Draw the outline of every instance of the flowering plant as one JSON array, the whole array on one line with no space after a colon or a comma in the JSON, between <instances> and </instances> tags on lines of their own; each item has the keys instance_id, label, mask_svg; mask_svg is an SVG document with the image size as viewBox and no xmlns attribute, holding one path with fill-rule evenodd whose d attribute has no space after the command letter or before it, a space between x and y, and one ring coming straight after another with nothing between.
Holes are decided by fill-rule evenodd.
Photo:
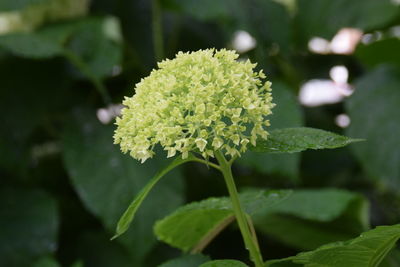
<instances>
[{"instance_id":1,"label":"flowering plant","mask_svg":"<svg viewBox=\"0 0 400 267\"><path fill-rule=\"evenodd\" d=\"M222 205L224 210L230 209L236 219L246 247L256 267L264 266L263 260L251 219L242 207L233 177L231 168L236 158L250 148L258 152L297 152L307 149L335 148L346 145L357 140L310 128L291 128L275 130L270 134L265 130L269 125L268 117L273 107L271 92L271 82L262 80L266 78L263 72L254 70L256 65L248 61L239 61L236 52L223 49L219 51L210 49L187 53L178 53L175 59L165 60L158 64L159 69L153 70L149 76L141 80L136 86L134 96L125 99L121 117L116 120L117 127L114 137L115 144L120 144L123 153L129 152L132 157L143 162L155 155L155 146L160 145L167 151L167 158L179 154L171 164L156 174L135 198L122 216L118 224L115 238L124 233L128 228L134 217L137 210L154 185L167 173L179 165L191 161L204 163L222 172L230 197L230 204L226 206ZM195 246L203 248L211 238L205 234L204 240ZM253 199L258 204L261 193ZM270 205L266 197L263 204ZM162 240L172 241L171 237ZM160 226L155 227L159 230Z\"/></svg>"}]
</instances>

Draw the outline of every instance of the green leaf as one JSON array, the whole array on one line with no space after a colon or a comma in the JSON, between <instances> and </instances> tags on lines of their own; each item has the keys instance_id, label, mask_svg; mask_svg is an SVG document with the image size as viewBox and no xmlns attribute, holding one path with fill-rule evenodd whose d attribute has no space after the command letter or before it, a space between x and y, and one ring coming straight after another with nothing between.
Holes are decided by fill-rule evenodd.
<instances>
[{"instance_id":1,"label":"green leaf","mask_svg":"<svg viewBox=\"0 0 400 267\"><path fill-rule=\"evenodd\" d=\"M53 258L51 257L42 257L34 263L32 267L60 267L59 263Z\"/></svg>"},{"instance_id":2,"label":"green leaf","mask_svg":"<svg viewBox=\"0 0 400 267\"><path fill-rule=\"evenodd\" d=\"M279 153L291 153L300 152L309 149L330 149L342 147L354 142L364 141L361 139L356 139L350 138L326 131L318 129L302 127L297 128L288 128L272 130L267 140L258 139L256 146L249 149L256 152Z\"/></svg>"},{"instance_id":3,"label":"green leaf","mask_svg":"<svg viewBox=\"0 0 400 267\"><path fill-rule=\"evenodd\" d=\"M337 189L319 189L317 190L296 190L284 201L270 208L268 212L274 213L278 212L280 213L294 215L306 219L324 222L332 220L340 216L351 202L362 198L359 194ZM368 227L368 216L367 214L360 218L365 227Z\"/></svg>"},{"instance_id":4,"label":"green leaf","mask_svg":"<svg viewBox=\"0 0 400 267\"><path fill-rule=\"evenodd\" d=\"M400 73L399 69L387 66L382 66L368 73L357 82L355 93L350 97L346 103L346 107L352 121L346 134L360 136L367 139L367 142L351 147L368 176L388 187L398 188L400 184L400 167L399 163L400 155L400 140L396 133L400 132L400 118L398 114L400 102Z\"/></svg>"},{"instance_id":5,"label":"green leaf","mask_svg":"<svg viewBox=\"0 0 400 267\"><path fill-rule=\"evenodd\" d=\"M247 265L242 262L234 260L215 260L203 264L198 267L246 267L249 265Z\"/></svg>"},{"instance_id":6,"label":"green leaf","mask_svg":"<svg viewBox=\"0 0 400 267\"><path fill-rule=\"evenodd\" d=\"M97 18L89 17L81 20L52 25L45 28L35 33L17 33L0 36L0 47L4 48L8 51L18 56L37 59L45 59L60 55L66 57L70 62L74 66L80 71L80 78L84 77L90 81L102 97L104 102L109 103L110 98L105 87L102 82L102 79L111 75L114 67L119 66L122 56L122 48L120 44L116 39L119 33L119 25L114 18L109 17ZM110 29L110 21L112 21L112 29Z\"/></svg>"},{"instance_id":7,"label":"green leaf","mask_svg":"<svg viewBox=\"0 0 400 267\"><path fill-rule=\"evenodd\" d=\"M269 214L268 216L264 216L263 219L255 217L255 227L263 234L270 237L275 240L284 245L301 251L304 250L311 250L327 243L346 240L353 237L357 234L359 234L362 229L356 230L349 230L347 224L341 224L337 222L321 222L303 219L289 215L279 214ZM348 218L345 217L345 223L348 223Z\"/></svg>"},{"instance_id":8,"label":"green leaf","mask_svg":"<svg viewBox=\"0 0 400 267\"><path fill-rule=\"evenodd\" d=\"M56 201L47 194L41 191L32 189L28 190L19 190L11 188L2 188L0 192L0 228L0 266L30 266L36 258L50 254L56 251L57 247L58 224L59 224L58 214Z\"/></svg>"},{"instance_id":9,"label":"green leaf","mask_svg":"<svg viewBox=\"0 0 400 267\"><path fill-rule=\"evenodd\" d=\"M122 48L120 43L116 40L120 30L115 18L111 17L89 17L82 19L48 26L34 33L19 33L0 36L0 47L4 48L8 51L18 56L39 59L45 59L60 55L68 59L72 65L79 70L78 74L79 78L83 77L91 81L103 98L104 102L110 102L106 89L102 82L103 78L112 75L112 71L114 67L119 66L122 56ZM112 25L110 29L110 21Z\"/></svg>"},{"instance_id":10,"label":"green leaf","mask_svg":"<svg viewBox=\"0 0 400 267\"><path fill-rule=\"evenodd\" d=\"M400 265L400 250L397 248L391 250L379 266L380 267L396 267Z\"/></svg>"},{"instance_id":11,"label":"green leaf","mask_svg":"<svg viewBox=\"0 0 400 267\"><path fill-rule=\"evenodd\" d=\"M291 19L289 13L285 7L276 1L255 0L253 1L227 0L221 0L217 1L211 0L164 0L162 2L165 8L173 10L192 17L200 21L217 23L230 33L239 29L247 31L256 38L259 43L266 43L270 46L278 44L280 50L288 51L291 40L291 30L290 23ZM264 27L259 27L260 24Z\"/></svg>"},{"instance_id":12,"label":"green leaf","mask_svg":"<svg viewBox=\"0 0 400 267\"><path fill-rule=\"evenodd\" d=\"M222 0L218 1L210 0L204 0L200 1L194 0L163 0L163 5L167 8L171 8L179 11L185 14L188 14L199 20L206 21L226 19L230 17L232 12L235 8L235 4L241 4L236 0L232 4L232 0Z\"/></svg>"},{"instance_id":13,"label":"green leaf","mask_svg":"<svg viewBox=\"0 0 400 267\"><path fill-rule=\"evenodd\" d=\"M0 47L6 49L14 54L18 56L30 58L42 59L49 58L62 54L62 48L58 44L38 35L31 33L11 33L13 34L1 35L0 38Z\"/></svg>"},{"instance_id":14,"label":"green leaf","mask_svg":"<svg viewBox=\"0 0 400 267\"><path fill-rule=\"evenodd\" d=\"M280 54L289 52L291 48L293 27L291 27L291 17L286 7L277 1L269 0L256 0L252 1L240 1L236 7L237 8L234 20L236 23L236 29L242 29L247 31L257 39L259 49L262 46L270 47L270 49L278 48L278 53ZM230 2L229 5L233 5Z\"/></svg>"},{"instance_id":15,"label":"green leaf","mask_svg":"<svg viewBox=\"0 0 400 267\"><path fill-rule=\"evenodd\" d=\"M280 266L279 263L288 261L305 266L320 267L357 267L361 266L378 267L379 265L388 253L394 246L400 237L400 225L395 225L391 226L379 226L372 230L363 233L357 238L344 242L338 242L325 245L313 251L301 253L295 256L280 260L274 260L266 262L266 266Z\"/></svg>"},{"instance_id":16,"label":"green leaf","mask_svg":"<svg viewBox=\"0 0 400 267\"><path fill-rule=\"evenodd\" d=\"M105 18L86 18L80 22L66 44L66 49L69 53L65 54L71 61L85 76L89 77L93 76L100 79L111 75L113 67L119 65L121 60L122 54L121 46L115 41L113 36L110 35L106 27L109 19Z\"/></svg>"},{"instance_id":17,"label":"green leaf","mask_svg":"<svg viewBox=\"0 0 400 267\"><path fill-rule=\"evenodd\" d=\"M13 0L4 0L0 1L0 12L11 11L23 9L34 5L44 4L49 2L52 0L17 0L19 1Z\"/></svg>"},{"instance_id":18,"label":"green leaf","mask_svg":"<svg viewBox=\"0 0 400 267\"><path fill-rule=\"evenodd\" d=\"M226 197L221 198L211 198L198 202L194 202L181 207L172 214L157 222L154 228L155 233L159 239L167 243L184 251L192 250L192 252L200 252L218 234L228 225L234 220L234 213L232 209L230 199ZM276 190L264 191L266 190L256 191L252 190L247 192L240 194L241 203L248 214L252 214L262 209L266 209L282 201L290 195L291 191L287 190Z\"/></svg>"},{"instance_id":19,"label":"green leaf","mask_svg":"<svg viewBox=\"0 0 400 267\"><path fill-rule=\"evenodd\" d=\"M268 129L276 129L292 127L300 127L304 125L304 118L301 108L295 95L292 88L285 83L280 81L273 81L272 85L273 95L273 101L276 105L273 109L273 115L267 117L270 121L271 125Z\"/></svg>"},{"instance_id":20,"label":"green leaf","mask_svg":"<svg viewBox=\"0 0 400 267\"><path fill-rule=\"evenodd\" d=\"M301 249L313 249L326 243L348 239L369 228L369 220L368 203L361 195L343 190L333 189L321 189L319 190L297 190L284 201L262 212L259 212L253 217L256 228L262 232L290 246Z\"/></svg>"},{"instance_id":21,"label":"green leaf","mask_svg":"<svg viewBox=\"0 0 400 267\"><path fill-rule=\"evenodd\" d=\"M390 0L353 0L349 6L348 0L337 0L333 1L327 0L299 0L297 3L297 10L295 20L297 32L297 39L306 44L313 37L317 36L331 39L338 30L347 27L357 28L368 31L384 26L394 19L398 15L398 10L395 3ZM385 13L385 16L380 15Z\"/></svg>"},{"instance_id":22,"label":"green leaf","mask_svg":"<svg viewBox=\"0 0 400 267\"><path fill-rule=\"evenodd\" d=\"M195 157L191 155L187 159L183 159L180 157L177 158L166 167L157 173L135 197L120 219L117 226L116 233L112 239L116 238L122 234L127 231L138 209L151 190L159 180L172 170L180 165L184 164L184 163L192 161Z\"/></svg>"},{"instance_id":23,"label":"green leaf","mask_svg":"<svg viewBox=\"0 0 400 267\"><path fill-rule=\"evenodd\" d=\"M400 48L400 40L397 38L389 38L374 42L365 45L361 43L357 48L355 55L361 62L369 67L374 67L380 64L385 63L390 63L395 65L400 66L400 56L397 52Z\"/></svg>"},{"instance_id":24,"label":"green leaf","mask_svg":"<svg viewBox=\"0 0 400 267\"><path fill-rule=\"evenodd\" d=\"M197 267L211 259L207 256L205 256L200 254L196 254L194 255L185 255L181 257L171 260L160 265L159 267Z\"/></svg>"},{"instance_id":25,"label":"green leaf","mask_svg":"<svg viewBox=\"0 0 400 267\"><path fill-rule=\"evenodd\" d=\"M82 261L80 260L76 261L70 266L73 267L84 267L84 265Z\"/></svg>"},{"instance_id":26,"label":"green leaf","mask_svg":"<svg viewBox=\"0 0 400 267\"><path fill-rule=\"evenodd\" d=\"M60 24L50 25L41 30L34 33L13 33L0 36L0 46L12 53L18 56L37 59L45 59L61 55L67 57L75 67L77 67L86 78L93 79L100 79L111 75L113 67L119 65L121 60L122 54L121 47L114 39L119 30L118 25L114 23L116 28L111 34L108 26L111 17L95 18L88 17L84 19Z\"/></svg>"},{"instance_id":27,"label":"green leaf","mask_svg":"<svg viewBox=\"0 0 400 267\"><path fill-rule=\"evenodd\" d=\"M31 32L47 22L64 21L86 15L89 9L89 0L2 0L0 3L0 16L2 20L2 33L25 32Z\"/></svg>"},{"instance_id":28,"label":"green leaf","mask_svg":"<svg viewBox=\"0 0 400 267\"><path fill-rule=\"evenodd\" d=\"M242 165L252 167L262 173L271 174L276 174L286 176L296 180L298 176L300 159L300 154L271 154L265 153L261 154L252 151L248 151L235 161L236 162ZM276 105L273 110L273 114L270 118L271 125L270 130L275 129L289 127L299 127L303 125L303 117L300 108L294 95L284 83L280 82L273 82L273 100Z\"/></svg>"},{"instance_id":29,"label":"green leaf","mask_svg":"<svg viewBox=\"0 0 400 267\"><path fill-rule=\"evenodd\" d=\"M74 187L86 208L100 219L108 231L113 232L120 216L129 204L133 196L137 195L148 182L150 177L154 176L156 171L164 167L169 162L161 156L142 164L127 155L122 154L118 147L113 144L113 125L104 126L100 124L95 117L95 111L85 111L79 110L75 112L75 117L71 119L72 123L67 127L63 136L63 153L64 163ZM148 195L148 201L143 202L142 209L138 211L137 217L129 231L117 241L128 247L137 266L141 266L143 258L157 242L152 232L152 226L156 219L161 218L183 203L182 193L183 189L181 172L173 171L169 179L165 179Z\"/></svg>"}]
</instances>

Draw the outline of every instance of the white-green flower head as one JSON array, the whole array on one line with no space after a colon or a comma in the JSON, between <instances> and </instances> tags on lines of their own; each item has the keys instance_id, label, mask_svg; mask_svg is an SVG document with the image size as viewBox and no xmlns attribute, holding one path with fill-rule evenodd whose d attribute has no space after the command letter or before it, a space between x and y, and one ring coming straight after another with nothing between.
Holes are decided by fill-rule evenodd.
<instances>
[{"instance_id":1,"label":"white-green flower head","mask_svg":"<svg viewBox=\"0 0 400 267\"><path fill-rule=\"evenodd\" d=\"M256 65L248 61L237 61L238 55L235 51L207 49L188 53L179 52L173 60L165 60L158 64L158 69L152 71L150 75L136 84L134 97L125 98L123 103L125 107L122 111L122 116L116 120L117 127L114 137L115 143L121 145L121 150L125 153L129 151L131 156L143 162L154 155L154 147L159 143L168 153L169 158L181 152L183 158L187 157L189 152L197 152L206 158L215 156L213 151L218 150L232 157L238 156L247 149L248 143L255 145L258 137L266 139L269 133L265 129L270 123L265 117L270 114L273 107L271 92L271 82L261 80L266 78L262 71L253 71Z\"/></svg>"}]
</instances>

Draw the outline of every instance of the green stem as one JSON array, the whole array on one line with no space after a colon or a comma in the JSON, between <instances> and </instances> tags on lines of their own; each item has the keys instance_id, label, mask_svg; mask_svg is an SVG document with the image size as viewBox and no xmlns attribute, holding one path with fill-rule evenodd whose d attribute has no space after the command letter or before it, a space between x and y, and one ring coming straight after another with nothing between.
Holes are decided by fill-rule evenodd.
<instances>
[{"instance_id":1,"label":"green stem","mask_svg":"<svg viewBox=\"0 0 400 267\"><path fill-rule=\"evenodd\" d=\"M162 20L162 15L159 0L152 0L152 26L153 38L154 52L156 61L161 61L164 57L163 41Z\"/></svg>"},{"instance_id":2,"label":"green stem","mask_svg":"<svg viewBox=\"0 0 400 267\"><path fill-rule=\"evenodd\" d=\"M81 71L84 76L90 81L99 93L101 96L105 105L109 105L111 102L111 98L109 94L108 93L107 89L99 78L91 72L86 63L79 57L72 52L66 49L64 49L63 53L65 54L64 55L77 69Z\"/></svg>"},{"instance_id":3,"label":"green stem","mask_svg":"<svg viewBox=\"0 0 400 267\"><path fill-rule=\"evenodd\" d=\"M234 181L231 170L231 163L233 162L228 162L224 156L220 151L215 151L215 155L219 163L221 171L224 177L228 190L231 200L235 216L237 221L247 250L249 250L251 260L254 262L256 267L260 267L264 266L262 257L258 247L259 247L252 235L250 229L246 215L242 208L238 197L238 193Z\"/></svg>"},{"instance_id":4,"label":"green stem","mask_svg":"<svg viewBox=\"0 0 400 267\"><path fill-rule=\"evenodd\" d=\"M195 158L194 160L193 158L193 161L205 164L206 165L214 168L221 171L221 169L219 165L213 163L199 158Z\"/></svg>"}]
</instances>

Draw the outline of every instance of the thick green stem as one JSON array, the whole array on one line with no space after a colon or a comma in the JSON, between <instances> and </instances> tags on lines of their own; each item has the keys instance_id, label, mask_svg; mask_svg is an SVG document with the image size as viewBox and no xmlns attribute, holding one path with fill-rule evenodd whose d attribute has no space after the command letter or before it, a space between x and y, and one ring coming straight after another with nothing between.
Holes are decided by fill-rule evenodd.
<instances>
[{"instance_id":1,"label":"thick green stem","mask_svg":"<svg viewBox=\"0 0 400 267\"><path fill-rule=\"evenodd\" d=\"M156 61L161 61L164 57L163 39L162 22L162 15L159 0L152 0L152 26L153 38L153 42L155 57Z\"/></svg>"},{"instance_id":2,"label":"thick green stem","mask_svg":"<svg viewBox=\"0 0 400 267\"><path fill-rule=\"evenodd\" d=\"M235 216L237 221L247 250L249 250L251 260L254 262L256 267L260 267L264 266L262 257L260 252L259 247L252 235L250 229L246 215L242 208L238 197L238 193L234 181L231 170L231 162L228 162L224 156L220 151L215 151L215 155L219 163L221 171L223 175L228 189L232 204Z\"/></svg>"}]
</instances>

